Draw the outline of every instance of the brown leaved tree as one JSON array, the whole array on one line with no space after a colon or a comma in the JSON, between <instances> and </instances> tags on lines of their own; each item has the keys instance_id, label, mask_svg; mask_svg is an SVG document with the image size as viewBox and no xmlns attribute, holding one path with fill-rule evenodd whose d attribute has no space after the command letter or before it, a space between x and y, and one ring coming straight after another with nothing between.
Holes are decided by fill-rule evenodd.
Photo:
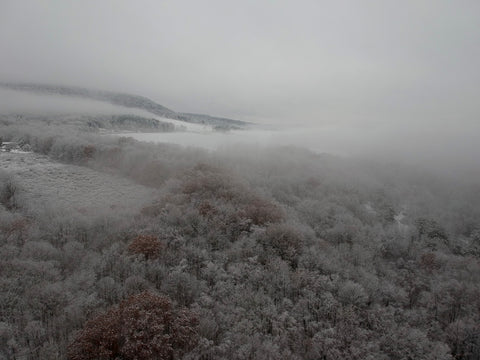
<instances>
[{"instance_id":1,"label":"brown leaved tree","mask_svg":"<svg viewBox=\"0 0 480 360\"><path fill-rule=\"evenodd\" d=\"M127 248L130 253L140 255L140 254L144 255L146 259L154 259L160 257L161 253L164 248L164 244L155 236L149 235L139 235L134 238Z\"/></svg>"},{"instance_id":2,"label":"brown leaved tree","mask_svg":"<svg viewBox=\"0 0 480 360\"><path fill-rule=\"evenodd\" d=\"M144 292L128 298L106 312L88 321L68 348L68 359L75 360L90 360L97 359L101 360L114 359L130 360L157 359L161 360L165 359L172 360L177 359L190 350L196 345L198 320L194 314L188 310L175 308L169 298L148 292Z\"/></svg>"}]
</instances>

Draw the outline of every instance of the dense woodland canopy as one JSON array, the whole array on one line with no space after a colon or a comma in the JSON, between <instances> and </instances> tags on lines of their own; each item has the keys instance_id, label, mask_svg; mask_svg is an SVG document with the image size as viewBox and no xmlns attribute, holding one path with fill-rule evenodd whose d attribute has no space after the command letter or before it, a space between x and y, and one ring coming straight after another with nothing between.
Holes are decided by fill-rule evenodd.
<instances>
[{"instance_id":1,"label":"dense woodland canopy","mask_svg":"<svg viewBox=\"0 0 480 360\"><path fill-rule=\"evenodd\" d=\"M75 124L48 126L36 118L3 116L0 120L2 142L12 142L33 153L0 153L0 203L0 358L11 359L313 359L436 359L480 359L480 185L477 179L450 178L410 166L320 155L296 148L235 148L212 152L164 144L146 144L124 137L101 136ZM113 207L101 212L78 207L74 198L69 206L51 199L40 206L24 177L5 164L24 161L30 156L97 172L115 179L124 179L152 194L149 200L131 202L126 210ZM88 190L78 201L90 201Z\"/></svg>"}]
</instances>

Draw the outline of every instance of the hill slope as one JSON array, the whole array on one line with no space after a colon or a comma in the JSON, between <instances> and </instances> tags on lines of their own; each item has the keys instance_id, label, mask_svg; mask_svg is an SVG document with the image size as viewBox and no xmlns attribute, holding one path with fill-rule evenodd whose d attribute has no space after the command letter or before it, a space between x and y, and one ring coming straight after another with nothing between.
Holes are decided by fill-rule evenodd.
<instances>
[{"instance_id":1,"label":"hill slope","mask_svg":"<svg viewBox=\"0 0 480 360\"><path fill-rule=\"evenodd\" d=\"M59 95L101 101L120 106L144 110L158 116L193 123L198 123L233 128L241 128L251 124L247 122L225 118L215 117L209 115L186 113L178 113L147 98L142 96L115 92L89 89L78 87L43 84L27 83L12 83L0 82L0 87L11 90L50 95Z\"/></svg>"}]
</instances>

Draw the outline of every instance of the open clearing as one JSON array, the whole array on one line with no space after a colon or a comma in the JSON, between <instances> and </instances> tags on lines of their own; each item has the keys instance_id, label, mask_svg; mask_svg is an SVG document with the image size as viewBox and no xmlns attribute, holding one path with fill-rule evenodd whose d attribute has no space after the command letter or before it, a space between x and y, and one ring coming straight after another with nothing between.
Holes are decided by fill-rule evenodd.
<instances>
[{"instance_id":1,"label":"open clearing","mask_svg":"<svg viewBox=\"0 0 480 360\"><path fill-rule=\"evenodd\" d=\"M26 197L27 203L34 208L40 208L44 206L53 206L67 211L71 210L86 214L102 213L114 209L122 213L136 213L141 206L149 202L155 194L155 190L135 183L127 179L118 176L96 171L87 167L64 164L52 161L48 157L33 153L23 153L1 152L0 157L0 168L15 177L17 182L22 188L22 197Z\"/></svg>"}]
</instances>

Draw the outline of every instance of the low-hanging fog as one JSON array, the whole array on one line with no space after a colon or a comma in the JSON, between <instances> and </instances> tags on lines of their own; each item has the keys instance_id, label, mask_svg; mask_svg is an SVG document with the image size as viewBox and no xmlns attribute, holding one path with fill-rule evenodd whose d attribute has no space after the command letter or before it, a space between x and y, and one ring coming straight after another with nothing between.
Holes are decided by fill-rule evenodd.
<instances>
[{"instance_id":1,"label":"low-hanging fog","mask_svg":"<svg viewBox=\"0 0 480 360\"><path fill-rule=\"evenodd\" d=\"M211 128L200 124L190 124L176 120L159 117L144 110L128 108L97 101L63 96L43 95L0 89L0 107L2 113L53 114L59 115L66 114L128 114L153 118L185 127L186 131L161 133L130 133L129 136L142 141L171 143L213 150L234 145L273 146L289 146L304 147L316 153L330 153L335 155L371 158L384 161L390 161L423 166L435 170L465 173L477 173L480 169L478 158L480 151L480 123L470 122L432 125L427 123L380 124L365 126L345 123L335 124L298 124L281 122L275 125L258 123L245 130L234 130L227 133L214 132Z\"/></svg>"},{"instance_id":2,"label":"low-hanging fog","mask_svg":"<svg viewBox=\"0 0 480 360\"><path fill-rule=\"evenodd\" d=\"M187 1L126 0L42 1L0 0L0 359L51 359L90 360L104 359L313 360L361 359L480 360L480 101L480 2L471 0L342 1L304 0Z\"/></svg>"},{"instance_id":3,"label":"low-hanging fog","mask_svg":"<svg viewBox=\"0 0 480 360\"><path fill-rule=\"evenodd\" d=\"M421 159L433 163L474 165L480 131L478 96L480 92L479 69L480 58L479 3L471 1L457 3L430 0L395 3L374 0L360 3L327 1L278 2L250 1L233 4L216 1L205 2L145 1L138 3L119 1L67 3L37 3L3 0L0 13L0 47L2 51L1 80L73 85L140 94L178 111L204 113L288 128L274 135L267 131L265 141L299 144L322 151L349 154L372 154L416 161ZM11 100L2 99L2 108Z\"/></svg>"}]
</instances>

